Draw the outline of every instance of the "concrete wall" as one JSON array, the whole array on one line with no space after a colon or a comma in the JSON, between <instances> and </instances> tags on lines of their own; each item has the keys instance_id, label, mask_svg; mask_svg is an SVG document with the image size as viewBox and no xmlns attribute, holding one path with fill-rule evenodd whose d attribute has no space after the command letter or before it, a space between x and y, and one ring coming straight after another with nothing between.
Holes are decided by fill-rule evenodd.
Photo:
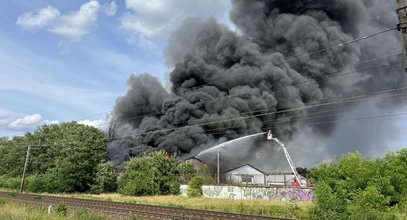
<instances>
[{"instance_id":1,"label":"concrete wall","mask_svg":"<svg viewBox=\"0 0 407 220\"><path fill-rule=\"evenodd\" d=\"M296 177L292 174L271 174L267 175L267 185L282 185L291 186L291 182L294 182L294 177ZM306 183L306 178L300 175L298 175L299 180Z\"/></svg>"},{"instance_id":2,"label":"concrete wall","mask_svg":"<svg viewBox=\"0 0 407 220\"><path fill-rule=\"evenodd\" d=\"M210 186L206 185L202 186L203 192L203 197L212 198L225 198L241 200L261 199L270 200L293 201L314 201L313 189L309 188L303 188L281 187L250 187L228 186ZM186 197L187 185L181 185L181 195Z\"/></svg>"}]
</instances>

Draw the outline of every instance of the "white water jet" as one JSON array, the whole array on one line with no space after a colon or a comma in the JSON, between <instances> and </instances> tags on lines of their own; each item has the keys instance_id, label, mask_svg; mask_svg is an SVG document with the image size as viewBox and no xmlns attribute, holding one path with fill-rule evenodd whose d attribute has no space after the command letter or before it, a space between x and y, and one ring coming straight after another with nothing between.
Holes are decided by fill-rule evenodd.
<instances>
[{"instance_id":1,"label":"white water jet","mask_svg":"<svg viewBox=\"0 0 407 220\"><path fill-rule=\"evenodd\" d=\"M245 139L261 135L268 133L266 132L259 132L261 133L257 133L249 135L248 135L235 139L219 144L212 147L204 150L200 152L200 153L195 156L198 157L205 154L216 150L223 147L228 147L228 145L238 141L242 141L240 140Z\"/></svg>"}]
</instances>

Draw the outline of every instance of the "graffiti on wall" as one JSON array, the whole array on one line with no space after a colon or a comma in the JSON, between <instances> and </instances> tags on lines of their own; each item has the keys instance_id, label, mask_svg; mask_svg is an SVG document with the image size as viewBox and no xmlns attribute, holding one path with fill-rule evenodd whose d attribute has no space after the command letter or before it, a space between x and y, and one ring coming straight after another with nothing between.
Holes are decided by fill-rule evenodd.
<instances>
[{"instance_id":1,"label":"graffiti on wall","mask_svg":"<svg viewBox=\"0 0 407 220\"><path fill-rule=\"evenodd\" d=\"M274 187L250 187L228 186L202 186L203 193L203 197L214 198L219 198L240 199L244 200L257 199L275 200L288 201L314 201L313 189L309 188L303 188L281 187L282 188ZM181 186L181 193L186 196L187 186Z\"/></svg>"}]
</instances>

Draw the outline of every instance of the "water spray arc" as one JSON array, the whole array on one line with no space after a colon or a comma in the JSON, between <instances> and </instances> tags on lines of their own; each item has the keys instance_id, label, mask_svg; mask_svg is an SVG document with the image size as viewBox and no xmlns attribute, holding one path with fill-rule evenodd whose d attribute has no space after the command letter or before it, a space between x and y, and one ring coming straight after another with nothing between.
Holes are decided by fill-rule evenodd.
<instances>
[{"instance_id":1,"label":"water spray arc","mask_svg":"<svg viewBox=\"0 0 407 220\"><path fill-rule=\"evenodd\" d=\"M407 75L394 65L402 62L402 55L384 57L382 53L394 53L394 48L399 49L399 36L394 30L397 19L394 9L394 2L388 1L322 0L233 0L229 16L237 30L232 29L214 19L186 19L170 37L165 55L167 63L172 69L169 75L170 91L158 79L146 73L129 76L127 93L118 98L111 115L108 149L108 158L122 167L131 158L161 149L180 155L188 155L210 146L231 140L237 141L241 137L265 131L273 127L273 133L283 140L292 141L303 132L308 131L307 135L309 142L327 139L339 144L343 140L334 136L335 129L341 125L341 117L348 116L346 110L337 111L323 119L334 122L321 124L312 129L298 121L289 119L304 118L325 107L321 106L314 110L302 107L320 104L329 100L405 87ZM256 153L262 154L263 147L253 145L244 149L248 160L256 163ZM343 147L331 147L315 160L341 152ZM321 118L308 118L311 124L318 123ZM285 111L293 106L301 107L293 111ZM351 79L342 77L355 72ZM211 158L216 163L216 150ZM303 144L301 148L315 146ZM230 164L241 161L231 159ZM361 105L360 110L370 110ZM348 139L354 142L361 138ZM284 123L274 123L283 119Z\"/></svg>"},{"instance_id":2,"label":"water spray arc","mask_svg":"<svg viewBox=\"0 0 407 220\"><path fill-rule=\"evenodd\" d=\"M268 132L261 132L259 133L248 135L238 138L225 142L221 144L219 144L205 150L204 150L197 154L197 158L198 157L201 155L208 153L212 151L217 150L219 151L219 148L223 148L228 146L229 145L245 139L254 137L265 134Z\"/></svg>"},{"instance_id":3,"label":"water spray arc","mask_svg":"<svg viewBox=\"0 0 407 220\"><path fill-rule=\"evenodd\" d=\"M261 135L265 134L267 132L262 132L260 133L252 134L228 141L221 144L216 145L203 151L202 151L195 156L197 157L217 150L217 159L216 163L217 171L216 169L217 177L217 182L219 185L220 181L220 152L221 150L230 145L231 146L234 146L229 144L232 144L242 140L255 137Z\"/></svg>"}]
</instances>

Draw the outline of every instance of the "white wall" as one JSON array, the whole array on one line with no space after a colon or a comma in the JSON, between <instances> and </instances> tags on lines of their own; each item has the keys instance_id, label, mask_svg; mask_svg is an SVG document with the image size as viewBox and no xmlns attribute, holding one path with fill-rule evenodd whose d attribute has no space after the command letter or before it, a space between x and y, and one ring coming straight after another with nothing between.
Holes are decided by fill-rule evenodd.
<instances>
[{"instance_id":1,"label":"white wall","mask_svg":"<svg viewBox=\"0 0 407 220\"><path fill-rule=\"evenodd\" d=\"M267 185L284 185L284 183L285 181L285 185L291 186L290 185L292 184L290 183L294 181L294 175L292 174L271 174L267 176ZM301 180L299 181L305 180L306 182L306 178L304 178L304 177L300 175L297 177ZM285 179L284 177L285 175Z\"/></svg>"},{"instance_id":2,"label":"white wall","mask_svg":"<svg viewBox=\"0 0 407 220\"><path fill-rule=\"evenodd\" d=\"M225 173L226 179L226 180L231 182L234 183L246 183L242 181L241 175L253 175L253 179L251 183L247 183L250 184L265 184L265 175L261 172L257 170L250 166L246 165L231 171Z\"/></svg>"},{"instance_id":3,"label":"white wall","mask_svg":"<svg viewBox=\"0 0 407 220\"><path fill-rule=\"evenodd\" d=\"M217 198L242 200L261 199L269 200L292 201L314 201L313 188L304 188L282 187L253 187L225 186L218 186L204 185L202 187L203 193L203 197L210 198ZM181 196L187 196L186 192L187 192L188 185L181 185L180 189L181 191Z\"/></svg>"}]
</instances>

